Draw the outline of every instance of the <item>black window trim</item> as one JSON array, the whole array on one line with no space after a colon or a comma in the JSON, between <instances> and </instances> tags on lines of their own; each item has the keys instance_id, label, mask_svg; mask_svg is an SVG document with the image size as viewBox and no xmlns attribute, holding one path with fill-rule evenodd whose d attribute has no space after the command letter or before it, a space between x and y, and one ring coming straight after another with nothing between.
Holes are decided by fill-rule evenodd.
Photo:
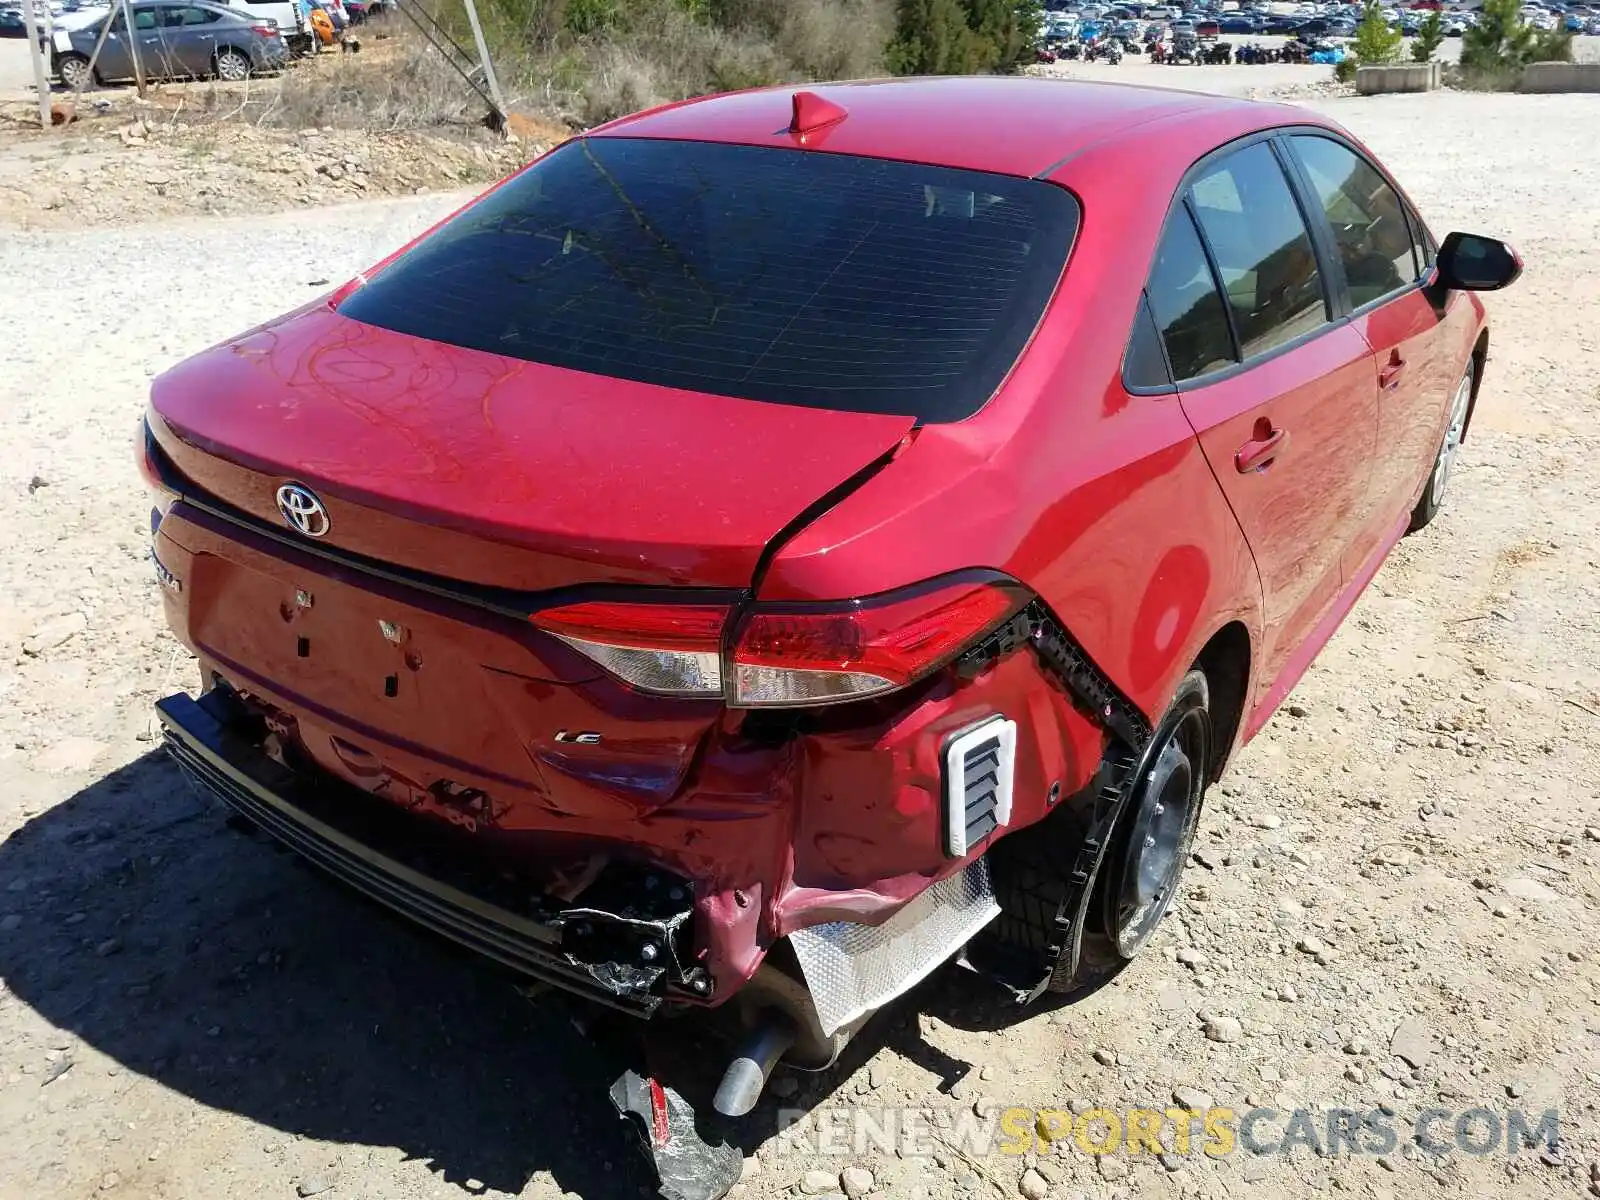
<instances>
[{"instance_id":1,"label":"black window trim","mask_svg":"<svg viewBox=\"0 0 1600 1200\"><path fill-rule=\"evenodd\" d=\"M1227 330L1233 365L1237 365L1243 362L1242 346L1236 321L1224 283L1220 267L1200 219L1193 198L1192 187L1186 187L1182 199L1182 204L1198 241L1220 304ZM1175 383L1182 385L1183 380L1178 380L1174 374Z\"/></svg>"},{"instance_id":2,"label":"black window trim","mask_svg":"<svg viewBox=\"0 0 1600 1200\"><path fill-rule=\"evenodd\" d=\"M1332 228L1292 146L1291 138L1304 135L1325 137L1351 151L1374 168L1399 197L1408 222L1415 221L1424 245L1436 254L1436 243L1409 197L1387 170L1337 131L1324 126L1295 124L1254 131L1210 150L1192 163L1180 180L1154 243L1158 247L1180 207L1194 224L1216 284L1218 279L1214 255L1188 201L1194 180L1216 161L1264 141L1272 144L1308 231L1323 279L1328 319L1320 326L1246 360L1240 356L1230 307L1224 304L1237 361L1216 370L1159 387L1130 385L1125 376L1122 381L1125 392L1137 396L1173 395L1222 382L1295 349L1411 292L1429 287L1430 275L1426 270L1422 278L1356 308L1352 308L1343 269L1334 246Z\"/></svg>"}]
</instances>

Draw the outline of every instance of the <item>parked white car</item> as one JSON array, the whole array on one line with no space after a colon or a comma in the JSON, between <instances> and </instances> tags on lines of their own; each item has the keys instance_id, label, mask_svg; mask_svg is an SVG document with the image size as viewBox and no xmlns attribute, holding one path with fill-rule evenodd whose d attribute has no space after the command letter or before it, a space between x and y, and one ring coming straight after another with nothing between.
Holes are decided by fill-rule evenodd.
<instances>
[{"instance_id":1,"label":"parked white car","mask_svg":"<svg viewBox=\"0 0 1600 1200\"><path fill-rule=\"evenodd\" d=\"M58 15L52 15L50 22L52 33L51 47L54 54L66 53L72 49L70 33L97 25L109 14L109 7L81 8L73 12L63 12Z\"/></svg>"},{"instance_id":2,"label":"parked white car","mask_svg":"<svg viewBox=\"0 0 1600 1200\"><path fill-rule=\"evenodd\" d=\"M303 6L292 0L212 0L217 3L246 12L253 16L275 23L284 39L294 49L298 39L304 38L308 33L307 17L303 13Z\"/></svg>"}]
</instances>

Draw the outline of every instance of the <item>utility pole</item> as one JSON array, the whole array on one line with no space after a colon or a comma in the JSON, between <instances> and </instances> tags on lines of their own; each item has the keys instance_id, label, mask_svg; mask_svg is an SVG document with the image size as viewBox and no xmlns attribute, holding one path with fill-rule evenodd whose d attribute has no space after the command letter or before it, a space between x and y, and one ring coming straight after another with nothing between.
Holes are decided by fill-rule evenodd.
<instances>
[{"instance_id":1,"label":"utility pole","mask_svg":"<svg viewBox=\"0 0 1600 1200\"><path fill-rule=\"evenodd\" d=\"M135 75L137 94L140 99L146 98L146 78L139 46L134 14L129 0L121 0L125 23L125 35L128 40L129 51Z\"/></svg>"},{"instance_id":2,"label":"utility pole","mask_svg":"<svg viewBox=\"0 0 1600 1200\"><path fill-rule=\"evenodd\" d=\"M499 121L503 122L507 114L502 94L491 61L474 0L463 0L473 35L485 78Z\"/></svg>"},{"instance_id":3,"label":"utility pole","mask_svg":"<svg viewBox=\"0 0 1600 1200\"><path fill-rule=\"evenodd\" d=\"M107 13L100 26L100 30L94 47L91 53L88 66L86 70L89 88L95 87L95 69L102 51L117 15L116 11L108 8Z\"/></svg>"},{"instance_id":4,"label":"utility pole","mask_svg":"<svg viewBox=\"0 0 1600 1200\"><path fill-rule=\"evenodd\" d=\"M39 30L36 24L36 10L35 0L23 0L23 16L30 45L29 50L38 97L39 114L42 127L48 129L51 125L51 110L48 68L44 49L39 43ZM46 7L43 12L49 13Z\"/></svg>"}]
</instances>

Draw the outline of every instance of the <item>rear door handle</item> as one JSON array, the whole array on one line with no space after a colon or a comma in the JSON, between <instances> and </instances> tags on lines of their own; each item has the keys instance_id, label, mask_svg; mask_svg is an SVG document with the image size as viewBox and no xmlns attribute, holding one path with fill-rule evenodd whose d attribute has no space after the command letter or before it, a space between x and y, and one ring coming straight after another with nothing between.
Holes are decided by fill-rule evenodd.
<instances>
[{"instance_id":1,"label":"rear door handle","mask_svg":"<svg viewBox=\"0 0 1600 1200\"><path fill-rule=\"evenodd\" d=\"M1288 434L1286 430L1271 427L1263 418L1258 424L1254 437L1239 448L1235 456L1236 469L1241 475L1263 470L1270 465L1288 442Z\"/></svg>"},{"instance_id":2,"label":"rear door handle","mask_svg":"<svg viewBox=\"0 0 1600 1200\"><path fill-rule=\"evenodd\" d=\"M1388 391L1397 387L1405 365L1404 361L1397 350L1392 352L1387 363L1379 372L1378 379L1381 390Z\"/></svg>"}]
</instances>

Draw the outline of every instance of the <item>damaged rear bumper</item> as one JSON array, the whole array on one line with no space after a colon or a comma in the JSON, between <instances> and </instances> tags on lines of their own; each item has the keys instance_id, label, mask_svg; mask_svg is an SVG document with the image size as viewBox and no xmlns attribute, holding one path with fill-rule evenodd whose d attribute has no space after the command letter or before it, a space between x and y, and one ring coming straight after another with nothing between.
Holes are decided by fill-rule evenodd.
<instances>
[{"instance_id":1,"label":"damaged rear bumper","mask_svg":"<svg viewBox=\"0 0 1600 1200\"><path fill-rule=\"evenodd\" d=\"M232 808L330 874L410 920L524 976L643 1018L651 1015L674 994L689 1002L711 998L711 975L688 959L693 900L689 889L668 889L601 878L592 886L602 897L622 893L639 901L616 913L595 903L564 904L519 885L514 877L451 853L434 839L412 835L402 814L341 782L292 771L269 755L241 717L236 700L221 688L196 700L182 693L156 703L167 749L188 774Z\"/></svg>"}]
</instances>

